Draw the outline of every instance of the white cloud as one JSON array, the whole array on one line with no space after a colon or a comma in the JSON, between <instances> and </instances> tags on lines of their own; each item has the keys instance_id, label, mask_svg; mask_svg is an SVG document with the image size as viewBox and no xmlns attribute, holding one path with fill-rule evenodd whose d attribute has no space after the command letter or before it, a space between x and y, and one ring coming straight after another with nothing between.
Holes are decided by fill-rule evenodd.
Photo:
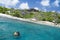
<instances>
[{"instance_id":1,"label":"white cloud","mask_svg":"<svg viewBox=\"0 0 60 40\"><path fill-rule=\"evenodd\" d=\"M45 13L46 11L47 13L47 9L43 9Z\"/></svg>"},{"instance_id":2,"label":"white cloud","mask_svg":"<svg viewBox=\"0 0 60 40\"><path fill-rule=\"evenodd\" d=\"M39 10L39 8L38 7L34 7L34 9Z\"/></svg>"},{"instance_id":3,"label":"white cloud","mask_svg":"<svg viewBox=\"0 0 60 40\"><path fill-rule=\"evenodd\" d=\"M59 7L59 0L57 0L52 4L55 6Z\"/></svg>"},{"instance_id":4,"label":"white cloud","mask_svg":"<svg viewBox=\"0 0 60 40\"><path fill-rule=\"evenodd\" d=\"M41 3L42 6L49 6L50 4L49 5L50 0L42 0Z\"/></svg>"},{"instance_id":5,"label":"white cloud","mask_svg":"<svg viewBox=\"0 0 60 40\"><path fill-rule=\"evenodd\" d=\"M21 9L29 9L28 3L27 2L25 3L21 3L19 7Z\"/></svg>"},{"instance_id":6,"label":"white cloud","mask_svg":"<svg viewBox=\"0 0 60 40\"><path fill-rule=\"evenodd\" d=\"M44 7L43 6L42 11L47 12L48 10Z\"/></svg>"},{"instance_id":7,"label":"white cloud","mask_svg":"<svg viewBox=\"0 0 60 40\"><path fill-rule=\"evenodd\" d=\"M51 11L54 12L55 12L55 10Z\"/></svg>"},{"instance_id":8,"label":"white cloud","mask_svg":"<svg viewBox=\"0 0 60 40\"><path fill-rule=\"evenodd\" d=\"M0 4L2 4L6 6L14 6L20 1L16 0L0 0Z\"/></svg>"}]
</instances>

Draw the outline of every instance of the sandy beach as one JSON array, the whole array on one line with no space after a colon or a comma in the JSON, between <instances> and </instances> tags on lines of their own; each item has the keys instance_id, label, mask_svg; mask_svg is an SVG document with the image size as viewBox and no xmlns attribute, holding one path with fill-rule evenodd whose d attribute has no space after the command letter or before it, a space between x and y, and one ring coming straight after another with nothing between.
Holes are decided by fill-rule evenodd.
<instances>
[{"instance_id":1,"label":"sandy beach","mask_svg":"<svg viewBox=\"0 0 60 40\"><path fill-rule=\"evenodd\" d=\"M25 19L16 17L9 15L0 13L0 16L9 18L14 19L25 21L31 22L39 24L50 25L51 26L60 27L60 24L55 25L53 22L45 21L38 21L34 19Z\"/></svg>"}]
</instances>

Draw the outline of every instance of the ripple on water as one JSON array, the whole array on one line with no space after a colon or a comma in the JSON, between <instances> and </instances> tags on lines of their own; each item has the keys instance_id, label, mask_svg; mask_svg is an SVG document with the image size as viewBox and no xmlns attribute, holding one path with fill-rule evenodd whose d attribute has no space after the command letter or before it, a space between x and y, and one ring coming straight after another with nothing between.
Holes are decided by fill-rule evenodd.
<instances>
[{"instance_id":1,"label":"ripple on water","mask_svg":"<svg viewBox=\"0 0 60 40\"><path fill-rule=\"evenodd\" d=\"M27 22L19 21L6 18L0 18L0 40L60 40L60 28L53 27L45 25L41 25ZM16 39L13 35L13 33L16 31L20 32L21 36L20 36L17 38Z\"/></svg>"}]
</instances>

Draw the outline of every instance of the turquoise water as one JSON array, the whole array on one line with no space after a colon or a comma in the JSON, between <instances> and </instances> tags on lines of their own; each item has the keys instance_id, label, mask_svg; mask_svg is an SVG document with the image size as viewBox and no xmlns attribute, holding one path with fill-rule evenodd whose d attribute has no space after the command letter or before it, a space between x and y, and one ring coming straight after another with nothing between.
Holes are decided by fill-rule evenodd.
<instances>
[{"instance_id":1,"label":"turquoise water","mask_svg":"<svg viewBox=\"0 0 60 40\"><path fill-rule=\"evenodd\" d=\"M27 22L20 21L6 18L2 17L0 17L0 40L60 40L60 28L53 27L45 25L41 25ZM13 35L13 33L16 31L20 32L21 36L20 36L17 38L16 39Z\"/></svg>"}]
</instances>

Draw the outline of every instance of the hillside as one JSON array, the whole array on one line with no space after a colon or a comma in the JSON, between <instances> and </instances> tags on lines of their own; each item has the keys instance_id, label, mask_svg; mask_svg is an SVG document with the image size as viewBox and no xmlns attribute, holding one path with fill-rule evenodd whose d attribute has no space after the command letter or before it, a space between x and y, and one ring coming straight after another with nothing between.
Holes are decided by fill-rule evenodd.
<instances>
[{"instance_id":1,"label":"hillside","mask_svg":"<svg viewBox=\"0 0 60 40\"><path fill-rule=\"evenodd\" d=\"M33 9L27 9L23 10L11 8L7 8L3 7L0 6L0 13L6 14L18 17L22 18L31 19L29 18L34 18L39 21L48 21L53 22L54 21L56 23L60 23L60 14L56 12L46 12L37 10L32 8Z\"/></svg>"}]
</instances>

